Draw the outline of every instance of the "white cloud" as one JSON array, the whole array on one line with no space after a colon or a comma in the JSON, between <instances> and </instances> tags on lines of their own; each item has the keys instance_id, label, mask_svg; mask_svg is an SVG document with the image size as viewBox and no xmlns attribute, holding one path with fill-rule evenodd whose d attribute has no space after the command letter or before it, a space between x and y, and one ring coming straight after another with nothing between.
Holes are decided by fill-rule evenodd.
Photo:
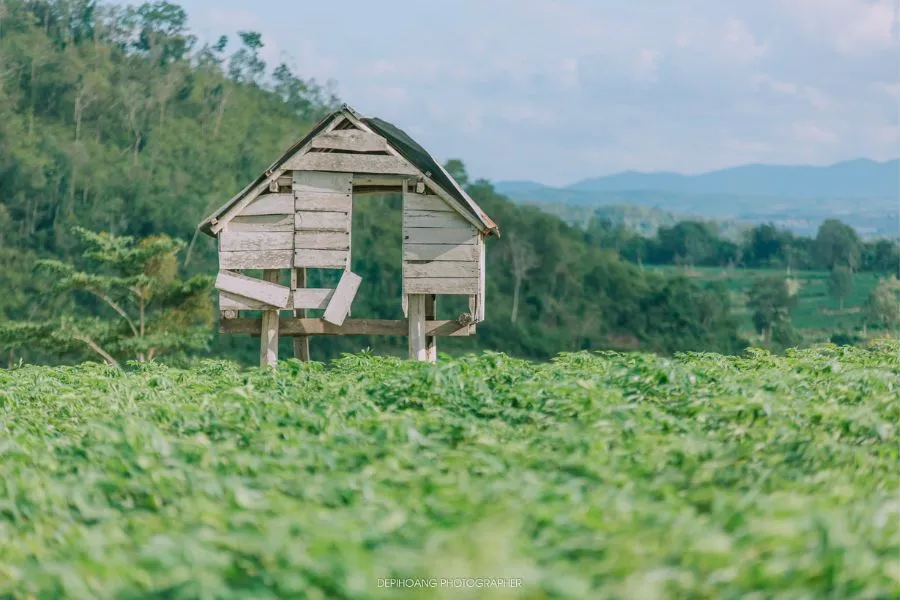
<instances>
[{"instance_id":1,"label":"white cloud","mask_svg":"<svg viewBox=\"0 0 900 600\"><path fill-rule=\"evenodd\" d=\"M237 0L182 0L194 24L210 37L244 28L262 31L268 52L291 56L299 74L337 81L340 97L364 112L383 117L412 133L436 156L464 158L473 176L495 179L535 179L555 184L622 169L699 171L744 162L825 162L863 156L886 158L897 154L900 92L900 47L897 36L896 0L646 0L614 3L591 0L467 0L450 4L399 0L386 4L346 0L339 19L328 4L304 4L304 22L278 17L296 6L287 0L255 0L253 11Z\"/></svg>"},{"instance_id":2,"label":"white cloud","mask_svg":"<svg viewBox=\"0 0 900 600\"><path fill-rule=\"evenodd\" d=\"M822 37L840 53L849 55L868 54L891 49L896 47L897 6L893 0L795 0L786 2L779 2L784 12L794 20L794 24L808 34Z\"/></svg>"}]
</instances>

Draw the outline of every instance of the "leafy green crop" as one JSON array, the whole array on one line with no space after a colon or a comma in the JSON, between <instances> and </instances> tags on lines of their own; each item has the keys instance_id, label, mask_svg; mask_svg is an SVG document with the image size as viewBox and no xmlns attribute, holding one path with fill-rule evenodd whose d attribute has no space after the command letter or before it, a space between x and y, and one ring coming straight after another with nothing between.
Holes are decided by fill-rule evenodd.
<instances>
[{"instance_id":1,"label":"leafy green crop","mask_svg":"<svg viewBox=\"0 0 900 600\"><path fill-rule=\"evenodd\" d=\"M744 358L692 353L669 360L646 354L566 353L547 364L535 364L492 353L442 360L435 366L361 354L347 356L329 365L285 361L275 374L210 360L189 371L149 363L120 370L94 364L60 368L26 367L0 373L0 598L614 598L650 600L657 598L894 598L900 596L900 448L900 345L891 342L873 350L829 346L777 356L755 351ZM386 588L379 578L520 578L520 588Z\"/></svg>"}]
</instances>

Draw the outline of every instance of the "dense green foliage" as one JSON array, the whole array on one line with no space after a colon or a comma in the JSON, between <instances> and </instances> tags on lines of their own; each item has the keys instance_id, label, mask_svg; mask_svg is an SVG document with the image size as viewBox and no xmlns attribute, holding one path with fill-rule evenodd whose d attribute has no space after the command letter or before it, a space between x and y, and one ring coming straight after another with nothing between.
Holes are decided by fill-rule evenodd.
<instances>
[{"instance_id":1,"label":"dense green foliage","mask_svg":"<svg viewBox=\"0 0 900 600\"><path fill-rule=\"evenodd\" d=\"M659 265L726 266L749 268L783 268L789 270L831 270L837 267L846 267L854 271L870 272L883 275L900 274L900 241L888 239L861 240L852 228L836 219L827 219L819 227L814 238L797 235L768 223L748 227L737 236L725 234L715 222L698 220L683 220L673 224L660 226L652 235L645 235L624 223L605 217L593 217L586 227L586 236L590 242L603 248L615 249L632 262Z\"/></svg>"},{"instance_id":2,"label":"dense green foliage","mask_svg":"<svg viewBox=\"0 0 900 600\"><path fill-rule=\"evenodd\" d=\"M214 240L195 233L196 224L248 183L338 102L329 90L295 75L286 64L271 69L260 57L265 41L255 32L241 32L236 41L223 38L213 45L200 46L187 28L185 11L170 2L151 2L135 8L114 7L87 0L5 0L0 17L0 266L0 288L15 291L0 297L0 321L48 321L63 310L45 293L49 284L32 270L38 259L53 259L87 271L72 226L142 239L163 234L187 242L181 265L186 276L215 274L217 266ZM691 280L672 280L665 274L644 274L614 253L587 243L581 231L533 208L521 208L495 192L487 181L469 182L461 161L448 165L484 209L500 224L502 239L488 241L487 319L475 338L442 341L444 350L498 349L522 357L547 358L562 350L641 347L666 352L705 349L732 352L744 348L722 289ZM398 199L358 198L354 212L353 269L364 278L353 316L400 318L400 220ZM369 346L383 353L405 352L405 339L313 339L312 355L322 358ZM208 354L257 362L257 342L249 336L214 336ZM4 348L6 363L52 361L55 356L21 342ZM102 299L81 298L77 310L103 318L111 317ZM453 302L442 302L438 309L454 319L461 312ZM282 353L290 354L290 340L284 339ZM514 272L509 267L513 256L520 259Z\"/></svg>"},{"instance_id":3,"label":"dense green foliage","mask_svg":"<svg viewBox=\"0 0 900 600\"><path fill-rule=\"evenodd\" d=\"M491 353L441 360L437 366L352 354L331 364L283 362L277 374L211 360L189 371L148 363L120 371L93 363L74 367L27 367L0 372L0 415L3 455L0 473L0 596L19 598L389 598L401 592L378 587L378 577L517 577L524 585L512 596L485 589L403 590L403 598L491 598L892 598L900 594L900 528L897 424L900 420L900 346L895 343L871 350L832 347L792 352L783 358L759 352L743 358L696 353L668 359L646 354L565 353L548 363L534 364Z\"/></svg>"},{"instance_id":4,"label":"dense green foliage","mask_svg":"<svg viewBox=\"0 0 900 600\"><path fill-rule=\"evenodd\" d=\"M839 300L832 296L829 289L831 274L826 271L795 271L789 276L777 269L737 269L704 267L646 266L647 271L662 271L721 286L726 290L741 334L757 344L762 344L762 337L757 337L753 317L754 309L750 308L750 292L760 279L778 276L789 285L789 289L796 295L796 305L790 312L790 325L795 334L802 336L800 343L805 345L827 341L835 334L846 334L851 337L888 336L897 335L900 316L895 320L894 315L900 315L900 285L895 277L880 277L872 273L858 273L854 275L854 285L841 311Z\"/></svg>"},{"instance_id":5,"label":"dense green foliage","mask_svg":"<svg viewBox=\"0 0 900 600\"><path fill-rule=\"evenodd\" d=\"M57 318L38 321L0 322L0 343L11 349L39 348L50 356L65 357L73 353L77 356L88 350L117 367L124 358L144 362L168 354L205 349L211 336L213 305L211 296L213 278L198 274L184 281L179 275L178 254L185 245L164 235L137 241L129 237L97 234L76 227L75 231L85 246L82 258L94 268L90 272L78 270L71 265L55 260L44 260L37 263L38 270L48 277L48 287L63 301L53 305ZM99 300L107 314L96 316L92 310L84 316L76 299L83 293L94 305Z\"/></svg>"}]
</instances>

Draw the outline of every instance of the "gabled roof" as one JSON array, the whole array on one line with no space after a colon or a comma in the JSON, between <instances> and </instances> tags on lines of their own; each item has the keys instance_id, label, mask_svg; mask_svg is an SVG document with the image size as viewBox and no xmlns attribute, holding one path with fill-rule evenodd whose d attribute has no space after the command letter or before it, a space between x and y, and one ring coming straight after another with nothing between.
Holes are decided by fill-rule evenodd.
<instances>
[{"instance_id":1,"label":"gabled roof","mask_svg":"<svg viewBox=\"0 0 900 600\"><path fill-rule=\"evenodd\" d=\"M244 188L230 200L206 218L197 228L209 235L214 235L212 228L213 223L264 181L334 121L342 116L359 122L384 138L390 147L428 178L446 194L458 202L466 212L482 225L485 233L499 235L498 227L490 218L440 164L420 145L401 129L390 123L377 118L362 117L345 103L337 110L320 120L303 138L296 142L250 184Z\"/></svg>"}]
</instances>

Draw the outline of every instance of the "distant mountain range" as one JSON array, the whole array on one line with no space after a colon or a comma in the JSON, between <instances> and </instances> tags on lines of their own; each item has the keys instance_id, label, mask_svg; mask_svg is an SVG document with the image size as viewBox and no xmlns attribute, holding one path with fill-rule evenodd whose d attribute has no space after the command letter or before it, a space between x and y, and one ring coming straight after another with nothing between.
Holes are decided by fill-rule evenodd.
<instances>
[{"instance_id":1,"label":"distant mountain range","mask_svg":"<svg viewBox=\"0 0 900 600\"><path fill-rule=\"evenodd\" d=\"M570 185L557 188L530 181L498 182L494 188L513 199L530 204L579 206L578 210L569 210L573 220L584 219L585 208L630 205L649 207L674 215L751 223L770 221L799 233L811 234L825 218L838 218L854 226L863 236L900 235L900 159L882 162L858 159L822 167L751 164L694 175L665 172L644 173L631 171L608 176L586 179ZM567 212L562 207L556 206L551 211L558 214Z\"/></svg>"}]
</instances>

